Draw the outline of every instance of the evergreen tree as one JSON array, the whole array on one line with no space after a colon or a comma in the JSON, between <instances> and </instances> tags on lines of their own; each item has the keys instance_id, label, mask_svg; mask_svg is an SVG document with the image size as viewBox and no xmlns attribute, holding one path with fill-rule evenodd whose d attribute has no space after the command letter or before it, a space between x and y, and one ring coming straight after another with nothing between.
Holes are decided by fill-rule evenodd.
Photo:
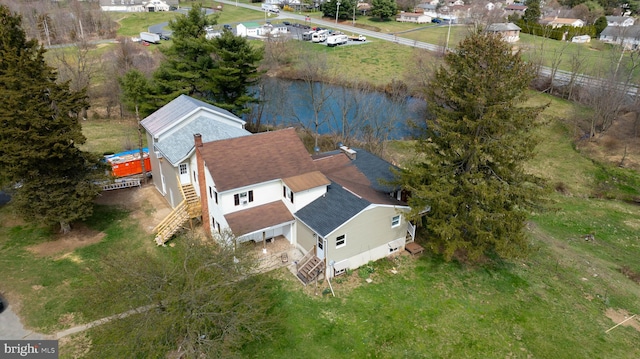
<instances>
[{"instance_id":1,"label":"evergreen tree","mask_svg":"<svg viewBox=\"0 0 640 359\"><path fill-rule=\"evenodd\" d=\"M169 26L173 31L173 42L171 46L162 49L165 59L154 73L154 77L158 102L147 109L142 108L142 116L146 116L155 109L161 107L183 93L206 101L212 94L211 72L215 69L215 63L211 56L214 50L214 46L211 40L206 39L205 27L217 24L217 17L206 15L200 5L196 5L185 15L179 15L173 20L169 22Z\"/></svg>"},{"instance_id":2,"label":"evergreen tree","mask_svg":"<svg viewBox=\"0 0 640 359\"><path fill-rule=\"evenodd\" d=\"M599 37L601 33L608 25L608 23L605 16L601 16L596 20L594 25L595 29L595 36L598 37Z\"/></svg>"},{"instance_id":3,"label":"evergreen tree","mask_svg":"<svg viewBox=\"0 0 640 359\"><path fill-rule=\"evenodd\" d=\"M526 9L522 18L525 23L537 23L541 16L540 0L527 0L526 3L527 9Z\"/></svg>"},{"instance_id":4,"label":"evergreen tree","mask_svg":"<svg viewBox=\"0 0 640 359\"><path fill-rule=\"evenodd\" d=\"M372 0L372 12L371 10L372 15L379 17L382 20L395 16L397 12L397 5L395 0Z\"/></svg>"},{"instance_id":5,"label":"evergreen tree","mask_svg":"<svg viewBox=\"0 0 640 359\"><path fill-rule=\"evenodd\" d=\"M247 89L258 79L257 64L262 58L262 50L251 47L246 38L235 36L230 31L224 31L222 37L215 39L207 39L205 28L216 23L216 17L205 15L200 5L196 5L185 15L179 16L168 25L173 31L173 45L163 50L166 59L154 73L154 82L157 101L149 110L162 106L181 94L186 94L229 110L238 115L244 112L247 103L254 101ZM145 108L141 108L142 116L149 114Z\"/></svg>"},{"instance_id":6,"label":"evergreen tree","mask_svg":"<svg viewBox=\"0 0 640 359\"><path fill-rule=\"evenodd\" d=\"M248 87L254 84L259 80L260 74L257 69L256 65L263 57L263 52L255 50L244 37L236 36L230 31L224 31L223 35L213 40L214 46L214 59L216 62L216 67L212 74L212 95L215 105L228 110L238 115L247 112L246 104L258 101L248 93Z\"/></svg>"},{"instance_id":7,"label":"evergreen tree","mask_svg":"<svg viewBox=\"0 0 640 359\"><path fill-rule=\"evenodd\" d=\"M534 72L521 58L519 53L513 54L511 47L498 36L484 33L474 33L464 40L457 51L448 53L445 58L445 64L437 70L431 83L426 90L433 121L428 121L424 137L417 142L416 149L419 156L399 174L399 181L410 193L411 216L417 220L427 207L426 228L431 248L449 260L454 257L476 260L487 255L506 257L519 255L526 246L523 229L527 215L526 209L536 203L541 192L537 178L524 172L523 163L532 157L537 142L532 133L537 125L536 118L544 107L523 107L522 103Z\"/></svg>"},{"instance_id":8,"label":"evergreen tree","mask_svg":"<svg viewBox=\"0 0 640 359\"><path fill-rule=\"evenodd\" d=\"M105 168L101 165L99 156L81 151L77 146L85 142L77 116L87 107L86 92L70 92L69 83L56 83L57 78L54 69L46 65L44 58L45 50L34 40L27 40L18 15L12 14L6 6L0 6L0 92L3 102L0 108L0 169L4 180L12 184L14 189L12 203L21 215L28 219L48 224L58 223L64 233L69 231L71 222L84 219L92 214L94 198L101 189L94 182L103 178Z\"/></svg>"}]
</instances>

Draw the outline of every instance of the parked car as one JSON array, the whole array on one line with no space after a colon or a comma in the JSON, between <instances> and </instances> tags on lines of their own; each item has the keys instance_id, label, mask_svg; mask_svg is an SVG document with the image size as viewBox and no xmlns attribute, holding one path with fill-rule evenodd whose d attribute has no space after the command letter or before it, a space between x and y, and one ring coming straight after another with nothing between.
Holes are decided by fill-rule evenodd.
<instances>
[{"instance_id":1,"label":"parked car","mask_svg":"<svg viewBox=\"0 0 640 359\"><path fill-rule=\"evenodd\" d=\"M290 26L291 24L291 23L287 21L283 21L283 24L286 26Z\"/></svg>"},{"instance_id":2,"label":"parked car","mask_svg":"<svg viewBox=\"0 0 640 359\"><path fill-rule=\"evenodd\" d=\"M440 24L442 23L442 19L438 18L433 18L431 22L433 23Z\"/></svg>"},{"instance_id":3,"label":"parked car","mask_svg":"<svg viewBox=\"0 0 640 359\"><path fill-rule=\"evenodd\" d=\"M232 26L228 24L224 24L223 27L225 30L229 30L230 31L232 30Z\"/></svg>"},{"instance_id":4,"label":"parked car","mask_svg":"<svg viewBox=\"0 0 640 359\"><path fill-rule=\"evenodd\" d=\"M161 40L170 40L170 37L166 35L165 35L162 33L157 33L159 36Z\"/></svg>"}]
</instances>

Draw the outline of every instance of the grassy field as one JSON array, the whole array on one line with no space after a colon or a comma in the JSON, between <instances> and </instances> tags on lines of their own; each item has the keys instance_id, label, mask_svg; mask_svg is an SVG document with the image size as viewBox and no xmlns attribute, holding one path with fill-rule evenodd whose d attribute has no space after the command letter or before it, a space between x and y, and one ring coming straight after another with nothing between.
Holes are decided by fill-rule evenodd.
<instances>
[{"instance_id":1,"label":"grassy field","mask_svg":"<svg viewBox=\"0 0 640 359\"><path fill-rule=\"evenodd\" d=\"M416 257L402 256L373 263L334 281L335 299L327 294L328 286L322 282L317 290L312 286L305 288L287 271L281 270L269 274L282 285L273 299L276 309L274 313L281 321L273 342L248 343L241 356L267 358L300 357L376 358L459 357L481 358L500 357L582 358L587 357L638 357L640 333L633 328L621 326L607 334L606 330L617 323L607 317L635 313L640 305L640 286L620 273L623 266L638 274L640 208L634 204L590 197L599 182L602 166L584 157L571 146L572 133L567 118L577 111L587 111L567 102L536 94L530 99L531 104L552 103L543 115L547 123L540 131L539 157L527 166L552 183L563 181L569 189L566 195L555 193L549 196L549 210L532 213L528 227L531 251L518 260L469 268L428 255ZM58 238L47 229L25 224L13 217L10 207L0 208L0 255L4 278L2 290L21 302L20 311L29 327L49 333L125 310L115 305L101 305L85 291L97 278L93 275L105 258L116 253L143 251L154 256L170 256L172 248L156 248L148 235L141 230L140 221L121 208L98 205L96 214L79 230L86 235L105 234L96 244L53 255L37 255L34 249ZM61 358L70 358L93 344L95 349L85 357L109 358L104 335L110 330L108 326L77 335L62 346ZM83 125L91 145L103 151L112 146L105 138L122 136L129 124L103 121L85 121ZM638 173L625 171L626 183L638 189ZM401 152L409 149L405 143L397 142L390 147ZM593 233L595 241L585 241L582 236ZM374 281L370 285L364 281L369 277Z\"/></svg>"},{"instance_id":2,"label":"grassy field","mask_svg":"<svg viewBox=\"0 0 640 359\"><path fill-rule=\"evenodd\" d=\"M623 267L632 273L640 273L640 206L614 198L640 197L640 176L635 172L600 164L576 151L572 143L576 133L571 119L590 110L534 92L530 104L552 103L544 112L537 158L527 164L528 170L546 179L551 187L564 189L549 195L547 209L532 213L527 228L531 250L518 260L470 267L444 261L428 254L416 257L402 256L373 263L334 280L335 298L327 294L328 285L303 288L288 271L280 270L268 274L282 285L273 299L276 309L273 315L281 319L273 342L247 343L241 356L249 358L327 357L346 358L498 358L640 358L640 332L625 325L604 333L627 315L635 314L640 306L640 285L620 272ZM46 334L130 309L113 304L106 304L89 291L104 260L110 256L142 251L151 256L168 257L174 249L156 247L142 226L153 209L145 202L146 210L135 214L119 206L98 205L90 220L74 227L74 234L91 240L92 244L71 250L42 252L40 248L65 242L51 229L30 225L16 218L10 206L0 207L0 265L4 279L0 286L30 328ZM332 49L304 44L310 54L324 53L337 71L382 85L403 75L414 54L405 47L376 40L370 44ZM116 152L138 141L134 121L91 119L81 122L89 142L82 148L98 152ZM103 330L90 330L61 343L61 358L110 358ZM129 22L122 20L121 36L132 36L148 25L162 21L152 17ZM402 35L431 34L433 43L444 44L447 27L435 27ZM401 163L411 149L407 142L390 143L394 158ZM226 7L219 23L231 23L245 18ZM452 31L450 41L459 41L464 34ZM583 240L586 234L593 234L594 240Z\"/></svg>"}]
</instances>

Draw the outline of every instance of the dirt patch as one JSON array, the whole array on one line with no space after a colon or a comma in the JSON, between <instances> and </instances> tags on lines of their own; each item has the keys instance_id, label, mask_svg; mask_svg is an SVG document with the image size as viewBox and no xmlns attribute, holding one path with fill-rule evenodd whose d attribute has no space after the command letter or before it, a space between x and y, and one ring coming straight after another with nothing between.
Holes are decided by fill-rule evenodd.
<instances>
[{"instance_id":1,"label":"dirt patch","mask_svg":"<svg viewBox=\"0 0 640 359\"><path fill-rule=\"evenodd\" d=\"M38 244L38 245L27 247L29 251L40 257L56 256L62 253L67 253L79 248L100 242L105 235L105 233L96 231L89 228L82 224L76 224L71 232L65 235L57 235L54 240Z\"/></svg>"},{"instance_id":2,"label":"dirt patch","mask_svg":"<svg viewBox=\"0 0 640 359\"><path fill-rule=\"evenodd\" d=\"M628 113L617 118L609 129L603 135L598 135L591 141L583 140L578 143L578 147L590 157L602 162L609 163L636 170L640 170L640 137L636 135L635 113Z\"/></svg>"},{"instance_id":3,"label":"dirt patch","mask_svg":"<svg viewBox=\"0 0 640 359\"><path fill-rule=\"evenodd\" d=\"M162 221L171 211L170 206L151 183L138 188L134 188L103 192L95 201L99 204L120 207L130 212L133 219L137 220L147 233L151 233L154 227ZM82 261L79 257L71 253L76 249L100 242L104 238L105 233L93 230L80 223L74 225L73 230L65 235L57 235L53 240L26 248L31 252L40 257L55 257L55 259L69 259L75 261Z\"/></svg>"},{"instance_id":4,"label":"dirt patch","mask_svg":"<svg viewBox=\"0 0 640 359\"><path fill-rule=\"evenodd\" d=\"M605 315L609 318L616 324L622 323L623 321L628 320L624 323L620 325L624 326L628 326L632 327L638 331L640 331L640 322L637 317L632 318L634 319L626 320L632 315L626 311L622 309L615 310L611 308L607 308Z\"/></svg>"},{"instance_id":5,"label":"dirt patch","mask_svg":"<svg viewBox=\"0 0 640 359\"><path fill-rule=\"evenodd\" d=\"M154 227L158 224L171 212L171 208L165 198L161 195L150 180L150 182L138 188L121 189L112 191L104 192L96 199L96 203L111 206L117 206L131 212L131 217L139 222L146 233L152 233Z\"/></svg>"}]
</instances>

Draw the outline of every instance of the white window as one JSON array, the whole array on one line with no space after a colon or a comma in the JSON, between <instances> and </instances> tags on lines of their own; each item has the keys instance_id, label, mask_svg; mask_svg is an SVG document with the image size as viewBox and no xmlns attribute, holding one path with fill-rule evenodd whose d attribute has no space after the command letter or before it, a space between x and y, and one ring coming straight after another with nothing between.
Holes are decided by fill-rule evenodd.
<instances>
[{"instance_id":1,"label":"white window","mask_svg":"<svg viewBox=\"0 0 640 359\"><path fill-rule=\"evenodd\" d=\"M234 194L234 204L237 206L241 204L246 204L254 201L253 190L249 190L251 191Z\"/></svg>"},{"instance_id":2,"label":"white window","mask_svg":"<svg viewBox=\"0 0 640 359\"><path fill-rule=\"evenodd\" d=\"M397 215L393 217L392 216L391 227L394 228L399 226L401 221L401 216L399 215Z\"/></svg>"},{"instance_id":3,"label":"white window","mask_svg":"<svg viewBox=\"0 0 640 359\"><path fill-rule=\"evenodd\" d=\"M346 245L346 235L341 235L337 237L336 238L336 248L338 248L342 247Z\"/></svg>"},{"instance_id":4,"label":"white window","mask_svg":"<svg viewBox=\"0 0 640 359\"><path fill-rule=\"evenodd\" d=\"M179 165L179 171L180 175L188 174L187 173L187 164L185 163L183 163Z\"/></svg>"}]
</instances>

